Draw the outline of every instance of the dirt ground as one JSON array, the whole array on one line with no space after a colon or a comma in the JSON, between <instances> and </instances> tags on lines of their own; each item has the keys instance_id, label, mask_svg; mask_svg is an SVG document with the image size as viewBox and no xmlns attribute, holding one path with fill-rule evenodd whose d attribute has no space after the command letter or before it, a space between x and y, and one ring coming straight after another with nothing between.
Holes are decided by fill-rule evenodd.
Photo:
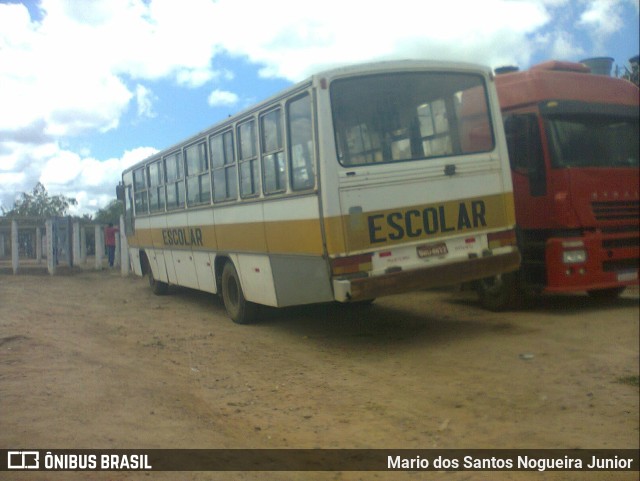
<instances>
[{"instance_id":1,"label":"dirt ground","mask_svg":"<svg viewBox=\"0 0 640 481\"><path fill-rule=\"evenodd\" d=\"M639 290L629 288L620 300L603 304L582 295L543 297L525 311L498 314L482 310L472 292L449 290L426 291L380 299L367 309L325 305L263 311L261 322L247 326L234 325L226 316L221 302L215 296L174 287L166 297L153 296L145 280L111 271L87 271L73 275L0 275L0 449L186 448L639 448ZM388 480L392 479L499 480L637 480L639 473L517 472L390 473L386 472L86 473L6 473L0 478L22 480L110 479L260 480Z\"/></svg>"}]
</instances>

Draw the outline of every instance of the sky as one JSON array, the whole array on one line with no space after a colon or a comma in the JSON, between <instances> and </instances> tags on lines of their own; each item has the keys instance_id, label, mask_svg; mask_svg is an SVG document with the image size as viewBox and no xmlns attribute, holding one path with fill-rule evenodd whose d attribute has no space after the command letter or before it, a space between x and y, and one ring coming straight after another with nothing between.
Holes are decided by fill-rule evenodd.
<instances>
[{"instance_id":1,"label":"sky","mask_svg":"<svg viewBox=\"0 0 640 481\"><path fill-rule=\"evenodd\" d=\"M325 68L370 61L408 58L472 62L490 66L516 65L523 69L549 59L577 61L594 56L613 56L615 65L626 66L629 58L639 53L639 0L395 0L391 3L354 0L324 0L320 2L277 0L0 0L0 206L10 210L19 194L31 191L38 181L44 184L49 194L76 198L79 204L70 210L71 215L92 215L115 198L115 188L125 168Z\"/></svg>"}]
</instances>

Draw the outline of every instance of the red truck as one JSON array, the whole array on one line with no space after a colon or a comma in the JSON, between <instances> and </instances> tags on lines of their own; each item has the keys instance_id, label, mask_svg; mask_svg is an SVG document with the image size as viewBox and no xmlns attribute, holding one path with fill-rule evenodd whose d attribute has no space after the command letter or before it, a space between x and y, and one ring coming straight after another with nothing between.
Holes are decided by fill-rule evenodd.
<instances>
[{"instance_id":1,"label":"red truck","mask_svg":"<svg viewBox=\"0 0 640 481\"><path fill-rule=\"evenodd\" d=\"M525 293L587 291L592 297L615 298L628 286L638 284L640 239L639 230L639 89L629 81L591 73L588 67L580 63L550 61L532 67L526 71L517 71L496 75L496 83L501 106L511 165L518 228L517 233L523 263L519 271L479 282L478 287L484 306L494 310L511 307L523 298Z\"/></svg>"}]
</instances>

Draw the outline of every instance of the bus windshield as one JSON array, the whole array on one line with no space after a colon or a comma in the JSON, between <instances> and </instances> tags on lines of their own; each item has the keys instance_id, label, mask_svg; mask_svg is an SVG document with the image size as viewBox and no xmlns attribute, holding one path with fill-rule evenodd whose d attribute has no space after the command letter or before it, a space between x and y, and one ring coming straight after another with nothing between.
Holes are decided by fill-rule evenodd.
<instances>
[{"instance_id":1,"label":"bus windshield","mask_svg":"<svg viewBox=\"0 0 640 481\"><path fill-rule=\"evenodd\" d=\"M331 95L338 159L342 165L349 166L423 159L489 151L495 147L484 81L481 76L471 74L422 72L384 74L336 80L331 85Z\"/></svg>"},{"instance_id":2,"label":"bus windshield","mask_svg":"<svg viewBox=\"0 0 640 481\"><path fill-rule=\"evenodd\" d=\"M602 116L568 115L566 116L554 116L546 119L546 127L550 142L552 158L552 166L556 168L595 167L638 167L639 161L638 128L638 119Z\"/></svg>"}]
</instances>

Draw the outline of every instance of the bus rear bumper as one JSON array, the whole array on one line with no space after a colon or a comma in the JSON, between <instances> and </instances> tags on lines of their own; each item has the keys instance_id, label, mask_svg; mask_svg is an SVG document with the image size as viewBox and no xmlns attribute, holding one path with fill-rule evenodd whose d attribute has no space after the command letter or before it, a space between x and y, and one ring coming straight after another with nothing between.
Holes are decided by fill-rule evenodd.
<instances>
[{"instance_id":1,"label":"bus rear bumper","mask_svg":"<svg viewBox=\"0 0 640 481\"><path fill-rule=\"evenodd\" d=\"M333 283L335 299L340 302L346 302L373 299L378 297L423 289L462 283L517 270L520 264L520 254L516 249L511 252L472 259L425 268L402 271L371 277L367 277L348 279L334 279Z\"/></svg>"}]
</instances>

